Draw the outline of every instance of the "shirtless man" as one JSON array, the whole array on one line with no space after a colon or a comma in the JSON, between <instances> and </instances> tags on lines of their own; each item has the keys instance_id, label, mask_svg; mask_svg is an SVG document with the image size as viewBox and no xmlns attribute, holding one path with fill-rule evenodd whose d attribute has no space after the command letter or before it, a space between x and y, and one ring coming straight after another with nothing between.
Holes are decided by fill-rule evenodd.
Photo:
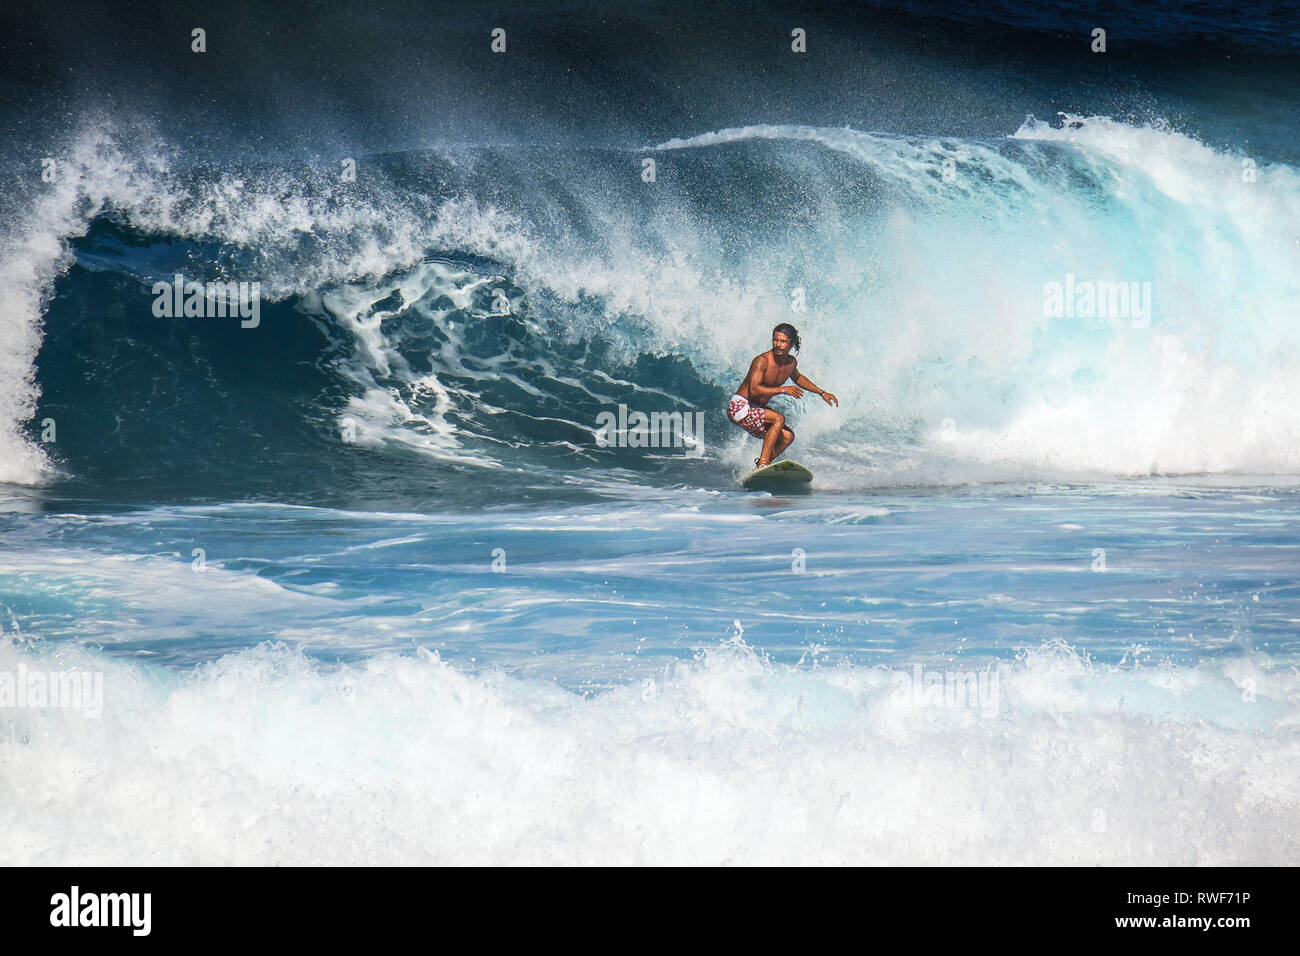
<instances>
[{"instance_id":1,"label":"shirtless man","mask_svg":"<svg viewBox=\"0 0 1300 956\"><path fill-rule=\"evenodd\" d=\"M820 389L797 370L797 360L790 353L800 347L798 331L787 322L776 326L772 334L772 350L755 357L744 380L728 403L727 414L732 422L763 441L760 457L754 463L759 467L766 466L789 447L796 435L785 423L785 415L766 407L772 397L782 394L801 399L805 390L819 394L830 406L839 407L836 396ZM795 385L783 385L792 378Z\"/></svg>"}]
</instances>

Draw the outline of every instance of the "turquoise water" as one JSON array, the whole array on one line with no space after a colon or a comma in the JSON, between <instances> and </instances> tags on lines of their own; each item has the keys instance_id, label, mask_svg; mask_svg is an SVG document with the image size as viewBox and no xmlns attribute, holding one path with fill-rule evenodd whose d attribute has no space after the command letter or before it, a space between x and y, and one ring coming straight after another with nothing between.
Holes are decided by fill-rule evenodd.
<instances>
[{"instance_id":1,"label":"turquoise water","mask_svg":"<svg viewBox=\"0 0 1300 956\"><path fill-rule=\"evenodd\" d=\"M1062 640L1101 665L1194 664L1259 653L1278 664L1299 660L1300 589L1295 580L1300 534L1295 490L1137 480L1098 488L1030 485L879 494L820 493L799 497L643 489L638 500L563 508L506 507L469 515L393 514L257 504L171 507L90 514L59 514L53 501L40 514L4 513L3 532L14 547L2 563L8 614L29 632L51 641L79 642L171 667L190 667L265 641L282 641L323 662L355 662L374 652L427 648L471 672L489 668L555 679L574 688L632 681L738 633L775 662L891 666L899 662L1011 660L1018 649Z\"/></svg>"}]
</instances>

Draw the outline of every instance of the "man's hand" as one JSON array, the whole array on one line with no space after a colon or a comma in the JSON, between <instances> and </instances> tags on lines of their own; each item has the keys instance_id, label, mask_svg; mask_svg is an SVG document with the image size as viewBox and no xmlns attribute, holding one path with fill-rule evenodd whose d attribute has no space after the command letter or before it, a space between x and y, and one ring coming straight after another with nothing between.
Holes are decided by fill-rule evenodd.
<instances>
[{"instance_id":1,"label":"man's hand","mask_svg":"<svg viewBox=\"0 0 1300 956\"><path fill-rule=\"evenodd\" d=\"M804 390L799 387L794 385L786 386L781 389L782 393L794 398L802 398L804 394Z\"/></svg>"},{"instance_id":2,"label":"man's hand","mask_svg":"<svg viewBox=\"0 0 1300 956\"><path fill-rule=\"evenodd\" d=\"M839 407L839 403L837 397L832 393L826 392L822 392L821 397L825 400L827 404L835 407Z\"/></svg>"}]
</instances>

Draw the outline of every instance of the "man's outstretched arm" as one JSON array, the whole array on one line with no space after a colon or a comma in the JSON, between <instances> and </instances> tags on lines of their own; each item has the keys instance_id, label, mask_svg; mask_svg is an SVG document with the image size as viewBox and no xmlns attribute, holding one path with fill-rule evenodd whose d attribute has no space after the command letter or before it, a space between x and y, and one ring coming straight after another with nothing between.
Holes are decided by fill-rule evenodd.
<instances>
[{"instance_id":1,"label":"man's outstretched arm","mask_svg":"<svg viewBox=\"0 0 1300 956\"><path fill-rule=\"evenodd\" d=\"M838 400L834 394L822 390L809 379L801 373L796 373L794 380L799 387L819 395L830 405L838 407L839 403Z\"/></svg>"}]
</instances>

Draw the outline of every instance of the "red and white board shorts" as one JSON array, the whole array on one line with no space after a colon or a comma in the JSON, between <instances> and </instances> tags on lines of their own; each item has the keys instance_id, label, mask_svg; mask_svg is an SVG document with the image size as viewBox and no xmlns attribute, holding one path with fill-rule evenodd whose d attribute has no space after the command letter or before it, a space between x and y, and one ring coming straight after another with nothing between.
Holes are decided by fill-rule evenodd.
<instances>
[{"instance_id":1,"label":"red and white board shorts","mask_svg":"<svg viewBox=\"0 0 1300 956\"><path fill-rule=\"evenodd\" d=\"M740 395L732 395L727 407L728 418L735 424L756 437L763 438L769 427L764 418L765 409L761 406L754 405Z\"/></svg>"}]
</instances>

